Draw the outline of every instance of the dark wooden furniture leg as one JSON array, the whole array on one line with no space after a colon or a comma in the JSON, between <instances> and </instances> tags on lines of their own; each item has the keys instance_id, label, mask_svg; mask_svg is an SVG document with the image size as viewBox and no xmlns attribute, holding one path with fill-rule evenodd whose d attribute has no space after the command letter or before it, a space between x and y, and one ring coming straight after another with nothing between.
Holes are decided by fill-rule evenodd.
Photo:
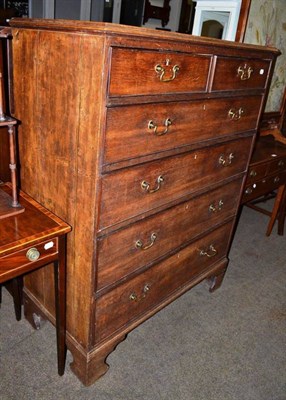
<instances>
[{"instance_id":1,"label":"dark wooden furniture leg","mask_svg":"<svg viewBox=\"0 0 286 400\"><path fill-rule=\"evenodd\" d=\"M61 376L64 374L66 357L66 253L65 249L66 245L66 240L65 236L61 236L58 240L59 240L59 255L58 259L54 263L55 292L56 323L57 345L58 370L58 374Z\"/></svg>"},{"instance_id":2,"label":"dark wooden furniture leg","mask_svg":"<svg viewBox=\"0 0 286 400\"><path fill-rule=\"evenodd\" d=\"M14 307L16 319L18 321L22 320L21 319L21 309L22 303L23 283L23 277L21 276L18 277L13 279L12 282L12 287L13 297Z\"/></svg>"},{"instance_id":3,"label":"dark wooden furniture leg","mask_svg":"<svg viewBox=\"0 0 286 400\"><path fill-rule=\"evenodd\" d=\"M283 236L284 232L284 226L286 215L286 185L285 185L280 207L278 219L278 234Z\"/></svg>"},{"instance_id":4,"label":"dark wooden furniture leg","mask_svg":"<svg viewBox=\"0 0 286 400\"><path fill-rule=\"evenodd\" d=\"M270 221L267 229L266 236L269 236L271 233L275 222L278 216L279 224L279 225L281 225L282 215L281 213L281 209L283 205L283 201L285 190L285 185L279 187L277 193L273 209L271 215ZM281 230L281 226L280 227L280 231ZM284 222L283 220L282 223Z\"/></svg>"}]
</instances>

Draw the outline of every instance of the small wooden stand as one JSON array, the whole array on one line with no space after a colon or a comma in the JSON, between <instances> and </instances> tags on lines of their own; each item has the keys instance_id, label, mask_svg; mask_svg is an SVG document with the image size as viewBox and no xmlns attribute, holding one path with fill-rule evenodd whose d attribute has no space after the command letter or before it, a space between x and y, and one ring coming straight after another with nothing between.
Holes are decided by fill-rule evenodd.
<instances>
[{"instance_id":1,"label":"small wooden stand","mask_svg":"<svg viewBox=\"0 0 286 400\"><path fill-rule=\"evenodd\" d=\"M18 214L24 211L24 208L20 205L18 200L17 185L16 162L16 151L15 128L17 122L14 118L8 117L4 114L3 109L2 77L2 73L0 73L0 127L7 127L9 136L9 143L10 161L9 166L11 173L12 195L13 196L9 196L6 192L2 190L0 185L0 219L1 219Z\"/></svg>"}]
</instances>

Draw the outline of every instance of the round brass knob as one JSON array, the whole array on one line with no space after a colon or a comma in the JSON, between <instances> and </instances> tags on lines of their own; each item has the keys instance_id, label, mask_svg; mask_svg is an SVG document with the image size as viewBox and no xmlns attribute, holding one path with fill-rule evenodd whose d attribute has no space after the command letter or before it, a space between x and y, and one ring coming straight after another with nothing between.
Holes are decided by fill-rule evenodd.
<instances>
[{"instance_id":1,"label":"round brass knob","mask_svg":"<svg viewBox=\"0 0 286 400\"><path fill-rule=\"evenodd\" d=\"M34 261L38 260L40 256L40 252L36 249L38 248L31 248L27 251L26 256L29 261Z\"/></svg>"}]
</instances>

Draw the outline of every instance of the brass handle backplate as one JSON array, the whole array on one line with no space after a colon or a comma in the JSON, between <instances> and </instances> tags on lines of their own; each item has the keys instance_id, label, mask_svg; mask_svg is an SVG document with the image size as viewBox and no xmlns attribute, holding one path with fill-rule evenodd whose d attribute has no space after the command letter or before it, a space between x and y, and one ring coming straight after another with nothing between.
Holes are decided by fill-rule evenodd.
<instances>
[{"instance_id":1,"label":"brass handle backplate","mask_svg":"<svg viewBox=\"0 0 286 400\"><path fill-rule=\"evenodd\" d=\"M150 290L150 286L149 284L145 284L143 288L142 294L140 295L138 295L134 292L131 293L129 297L130 300L136 302L143 300L146 296Z\"/></svg>"},{"instance_id":2,"label":"brass handle backplate","mask_svg":"<svg viewBox=\"0 0 286 400\"><path fill-rule=\"evenodd\" d=\"M138 249L142 250L146 250L152 247L154 244L157 238L157 234L154 232L153 232L150 237L150 243L145 245L143 243L140 239L135 242L135 247Z\"/></svg>"},{"instance_id":3,"label":"brass handle backplate","mask_svg":"<svg viewBox=\"0 0 286 400\"><path fill-rule=\"evenodd\" d=\"M231 108L228 112L228 117L233 120L235 121L239 120L242 116L244 112L244 110L241 106L239 109Z\"/></svg>"},{"instance_id":4,"label":"brass handle backplate","mask_svg":"<svg viewBox=\"0 0 286 400\"><path fill-rule=\"evenodd\" d=\"M245 191L245 195L246 193L247 195L252 193L253 192L253 188L252 187L248 187Z\"/></svg>"},{"instance_id":5,"label":"brass handle backplate","mask_svg":"<svg viewBox=\"0 0 286 400\"><path fill-rule=\"evenodd\" d=\"M205 256L209 258L213 257L217 254L217 250L215 249L214 245L211 244L208 248L207 250L199 250L200 257L201 256Z\"/></svg>"},{"instance_id":6,"label":"brass handle backplate","mask_svg":"<svg viewBox=\"0 0 286 400\"><path fill-rule=\"evenodd\" d=\"M253 68L247 64L246 63L242 66L239 66L237 70L237 73L241 80L246 80L250 79L251 75L253 71Z\"/></svg>"},{"instance_id":7,"label":"brass handle backplate","mask_svg":"<svg viewBox=\"0 0 286 400\"><path fill-rule=\"evenodd\" d=\"M26 256L29 261L37 261L39 259L40 255L40 253L37 248L33 247L35 248L31 248L26 252Z\"/></svg>"},{"instance_id":8,"label":"brass handle backplate","mask_svg":"<svg viewBox=\"0 0 286 400\"><path fill-rule=\"evenodd\" d=\"M176 77L179 70L179 66L178 65L174 65L171 69L171 67L169 68L171 73L172 74L168 77L165 76L166 72L166 68L170 66L170 60L168 59L166 59L166 67L164 65L164 67L159 64L156 65L155 68L156 73L159 74L159 78L161 82L168 82L173 81Z\"/></svg>"},{"instance_id":9,"label":"brass handle backplate","mask_svg":"<svg viewBox=\"0 0 286 400\"><path fill-rule=\"evenodd\" d=\"M255 170L251 170L250 175L250 177L256 177L257 176L257 172Z\"/></svg>"},{"instance_id":10,"label":"brass handle backplate","mask_svg":"<svg viewBox=\"0 0 286 400\"><path fill-rule=\"evenodd\" d=\"M160 136L164 135L168 132L169 128L169 127L172 123L171 119L169 118L167 118L164 123L165 128L160 132L158 130L158 125L153 122L153 120L150 120L148 123L148 129L153 130L153 133L158 136Z\"/></svg>"},{"instance_id":11,"label":"brass handle backplate","mask_svg":"<svg viewBox=\"0 0 286 400\"><path fill-rule=\"evenodd\" d=\"M141 187L145 192L149 193L153 193L158 191L161 187L161 185L164 181L164 179L162 175L160 175L156 180L157 185L152 189L150 189L150 184L144 180L141 183Z\"/></svg>"},{"instance_id":12,"label":"brass handle backplate","mask_svg":"<svg viewBox=\"0 0 286 400\"><path fill-rule=\"evenodd\" d=\"M224 155L220 155L219 160L219 164L225 167L226 167L232 164L232 160L234 159L234 155L235 154L231 153L229 155L225 157Z\"/></svg>"},{"instance_id":13,"label":"brass handle backplate","mask_svg":"<svg viewBox=\"0 0 286 400\"><path fill-rule=\"evenodd\" d=\"M285 165L284 160L280 160L278 163L279 168L280 167L284 167L284 163Z\"/></svg>"},{"instance_id":14,"label":"brass handle backplate","mask_svg":"<svg viewBox=\"0 0 286 400\"><path fill-rule=\"evenodd\" d=\"M214 203L210 204L209 209L209 211L215 213L221 210L224 204L223 200L222 199L218 201L218 205L216 206Z\"/></svg>"}]
</instances>

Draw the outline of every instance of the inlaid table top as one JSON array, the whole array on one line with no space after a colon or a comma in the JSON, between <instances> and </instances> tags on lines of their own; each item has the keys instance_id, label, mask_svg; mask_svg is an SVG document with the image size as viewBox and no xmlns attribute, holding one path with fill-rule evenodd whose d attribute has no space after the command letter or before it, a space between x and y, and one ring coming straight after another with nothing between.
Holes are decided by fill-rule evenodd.
<instances>
[{"instance_id":1,"label":"inlaid table top","mask_svg":"<svg viewBox=\"0 0 286 400\"><path fill-rule=\"evenodd\" d=\"M0 225L0 283L37 268L41 262L46 258L48 262L53 254L57 254L58 250L57 240L51 241L53 239L70 232L71 227L59 218L43 207L29 196L20 191L20 204L26 209L22 213L2 219ZM40 255L38 260L29 260L23 252L27 251L27 248L38 245ZM0 185L0 189L11 194L11 189L9 185ZM9 259L13 254L13 259Z\"/></svg>"}]
</instances>

